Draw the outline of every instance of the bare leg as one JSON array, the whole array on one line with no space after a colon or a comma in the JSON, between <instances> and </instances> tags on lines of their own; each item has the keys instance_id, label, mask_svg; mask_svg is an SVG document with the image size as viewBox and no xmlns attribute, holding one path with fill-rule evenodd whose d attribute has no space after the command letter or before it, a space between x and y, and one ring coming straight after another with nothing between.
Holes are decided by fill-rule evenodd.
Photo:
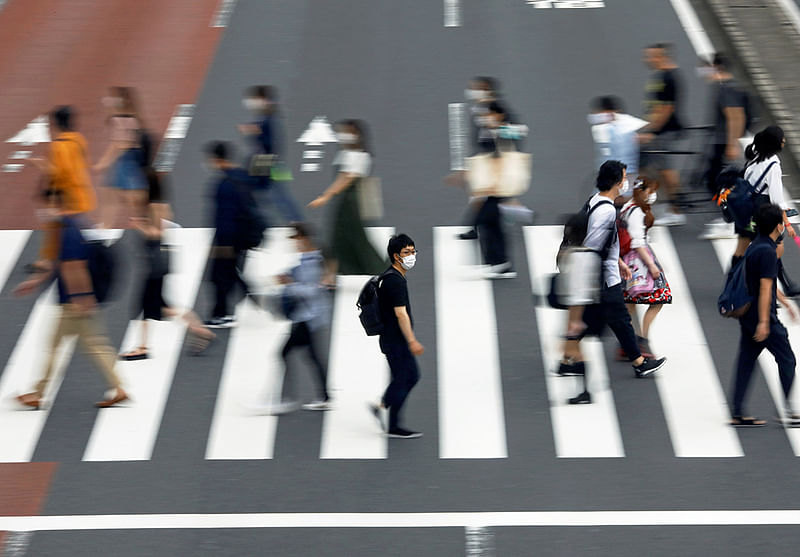
<instances>
[{"instance_id":1,"label":"bare leg","mask_svg":"<svg viewBox=\"0 0 800 557\"><path fill-rule=\"evenodd\" d=\"M665 169L661 171L662 179L666 187L671 205L670 211L677 214L680 212L677 203L678 196L680 188L680 180L678 171L674 169Z\"/></svg>"},{"instance_id":2,"label":"bare leg","mask_svg":"<svg viewBox=\"0 0 800 557\"><path fill-rule=\"evenodd\" d=\"M653 321L661 310L664 304L652 304L647 309L643 318L642 329L642 335L640 335L646 339L650 337L648 336L650 327Z\"/></svg>"},{"instance_id":3,"label":"bare leg","mask_svg":"<svg viewBox=\"0 0 800 557\"><path fill-rule=\"evenodd\" d=\"M737 246L733 256L739 257L744 256L746 249L750 245L751 241L750 239L745 237L740 236L738 237Z\"/></svg>"},{"instance_id":4,"label":"bare leg","mask_svg":"<svg viewBox=\"0 0 800 557\"><path fill-rule=\"evenodd\" d=\"M643 334L643 328L644 327L640 326L638 315L636 308L636 304L626 304L626 307L631 318L634 330L637 336L641 336L646 338L646 334Z\"/></svg>"}]
</instances>

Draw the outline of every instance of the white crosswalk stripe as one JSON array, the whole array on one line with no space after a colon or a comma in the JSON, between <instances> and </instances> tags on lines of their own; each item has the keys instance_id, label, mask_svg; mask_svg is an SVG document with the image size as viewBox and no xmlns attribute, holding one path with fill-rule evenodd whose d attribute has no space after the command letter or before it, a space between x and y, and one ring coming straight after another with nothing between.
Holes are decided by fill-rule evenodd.
<instances>
[{"instance_id":1,"label":"white crosswalk stripe","mask_svg":"<svg viewBox=\"0 0 800 557\"><path fill-rule=\"evenodd\" d=\"M501 459L509 456L497 322L502 318L494 306L493 284L479 275L477 243L455 240L460 227L433 228L435 338L423 342L435 355L438 399L439 457L443 459ZM667 229L654 229L652 242L671 284L675 301L657 317L650 336L652 349L669 357L668 365L654 377L658 393L664 415L675 457L735 457L744 455L736 431L728 426L729 409L677 251ZM259 405L277 400L282 389L283 368L279 353L290 325L245 301L236 308L239 325L229 334L204 456L211 460L273 459L279 417L259 414ZM333 409L323 414L319 459L386 459L389 444L368 411L367 402L377 402L388 382L388 367L375 338L365 336L357 319L355 300L367 276L340 276L334 298L329 365L329 390L333 398ZM549 400L555 455L561 458L622 458L626 452L602 342L587 339L584 345L593 405L569 406L565 400L579 391L579 380L553 375L560 355L565 313L536 303L534 310L542 354L541 367ZM151 360L117 365L134 399L128 407L99 411L82 458L89 461L149 460L158 437L175 372L180 364L186 325L168 321L151 324ZM0 375L0 462L31 461L49 417L49 405L39 412L21 410L13 396L29 391L45 362L57 311L53 287L37 299ZM180 307L192 307L199 290L212 232L206 229L179 229L168 232L178 247L173 272L167 279L165 297ZM286 229L272 229L264 249L251 251L245 272L251 282L264 286L298 261ZM527 226L523 231L533 293L545 292L544 279L555 270L555 254L561 235L560 226ZM11 248L0 260L0 280L7 281L31 235L16 230L7 239ZM45 396L50 405L59 394L60 380L74 350L74 341L65 341L59 349L56 375ZM766 352L759 361L778 407L782 397L774 362ZM723 269L733 250L732 242L713 242ZM382 252L392 228L370 229L370 234ZM800 457L800 429L786 429L794 454ZM137 323L130 323L122 348L137 345ZM800 327L787 323L793 347L800 349ZM800 396L794 394L793 403L800 408Z\"/></svg>"}]
</instances>

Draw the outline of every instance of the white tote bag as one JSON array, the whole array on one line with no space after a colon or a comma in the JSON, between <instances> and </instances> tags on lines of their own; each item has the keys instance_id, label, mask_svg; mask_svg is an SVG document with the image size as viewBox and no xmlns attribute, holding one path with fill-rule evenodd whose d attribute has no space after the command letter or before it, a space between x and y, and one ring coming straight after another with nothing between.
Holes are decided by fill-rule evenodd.
<instances>
[{"instance_id":1,"label":"white tote bag","mask_svg":"<svg viewBox=\"0 0 800 557\"><path fill-rule=\"evenodd\" d=\"M499 158L490 153L478 155L465 159L468 183L472 194L477 196L490 195L500 197L513 197L521 195L529 189L531 174L531 154L514 151L501 152Z\"/></svg>"},{"instance_id":2,"label":"white tote bag","mask_svg":"<svg viewBox=\"0 0 800 557\"><path fill-rule=\"evenodd\" d=\"M360 216L363 221L376 221L383 218L383 206L381 180L377 177L370 176L361 178L357 186L357 192Z\"/></svg>"}]
</instances>

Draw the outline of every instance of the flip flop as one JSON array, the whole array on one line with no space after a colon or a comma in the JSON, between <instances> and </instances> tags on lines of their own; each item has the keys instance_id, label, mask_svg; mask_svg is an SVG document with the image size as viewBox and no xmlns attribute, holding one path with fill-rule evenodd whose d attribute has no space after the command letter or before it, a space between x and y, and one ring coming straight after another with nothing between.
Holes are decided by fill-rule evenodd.
<instances>
[{"instance_id":1,"label":"flip flop","mask_svg":"<svg viewBox=\"0 0 800 557\"><path fill-rule=\"evenodd\" d=\"M144 352L135 353L133 352L124 353L119 355L119 359L126 361L136 361L148 359L150 357L146 351Z\"/></svg>"},{"instance_id":2,"label":"flip flop","mask_svg":"<svg viewBox=\"0 0 800 557\"><path fill-rule=\"evenodd\" d=\"M731 418L730 425L736 428L755 427L761 427L765 426L767 422L764 420L753 417L744 417L739 416Z\"/></svg>"}]
</instances>

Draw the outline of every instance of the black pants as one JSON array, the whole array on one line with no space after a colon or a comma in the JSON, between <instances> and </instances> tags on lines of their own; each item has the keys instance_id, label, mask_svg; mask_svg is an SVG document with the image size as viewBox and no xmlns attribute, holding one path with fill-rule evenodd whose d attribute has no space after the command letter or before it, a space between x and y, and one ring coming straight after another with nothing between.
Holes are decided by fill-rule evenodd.
<instances>
[{"instance_id":1,"label":"black pants","mask_svg":"<svg viewBox=\"0 0 800 557\"><path fill-rule=\"evenodd\" d=\"M249 290L247 285L241 276L242 271L243 273L247 250L235 250L233 258L227 257L216 257L212 260L211 273L211 280L215 288L215 305L212 314L212 318L221 318L230 315L228 303L229 296L237 285L241 286L244 294L247 294Z\"/></svg>"},{"instance_id":2,"label":"black pants","mask_svg":"<svg viewBox=\"0 0 800 557\"><path fill-rule=\"evenodd\" d=\"M416 360L405 342L398 343L381 343L381 348L387 359L390 369L391 381L384 394L382 399L384 406L389 408L389 431L399 427L399 415L403 405L410 392L419 379L419 372Z\"/></svg>"},{"instance_id":3,"label":"black pants","mask_svg":"<svg viewBox=\"0 0 800 557\"><path fill-rule=\"evenodd\" d=\"M285 372L284 379L284 391L291 394L293 393L293 383L289 369L288 356L293 349L298 348L307 347L311 361L315 369L321 400L328 401L329 397L327 390L327 369L319 354L316 341L316 336L314 332L310 330L306 322L298 322L292 324L290 335L282 350L281 355L283 359Z\"/></svg>"},{"instance_id":4,"label":"black pants","mask_svg":"<svg viewBox=\"0 0 800 557\"><path fill-rule=\"evenodd\" d=\"M488 197L478 211L475 218L475 222L477 229L485 263L491 265L497 265L508 261L506 250L506 240L502 226L499 204L505 198L493 197Z\"/></svg>"},{"instance_id":5,"label":"black pants","mask_svg":"<svg viewBox=\"0 0 800 557\"><path fill-rule=\"evenodd\" d=\"M586 307L584 311L583 319L587 327L584 335L601 335L606 325L610 327L630 361L638 359L641 355L636 335L633 328L630 315L627 310L623 296L622 283L602 289L600 303Z\"/></svg>"},{"instance_id":6,"label":"black pants","mask_svg":"<svg viewBox=\"0 0 800 557\"><path fill-rule=\"evenodd\" d=\"M751 325L741 324L741 334L738 360L734 382L733 411L733 416L744 416L743 402L748 388L757 359L763 349L767 349L773 356L778 366L780 381L787 402L794 381L796 360L788 339L788 334L784 326L780 322L772 321L770 325L770 334L764 342L759 343L753 340L754 330Z\"/></svg>"}]
</instances>

